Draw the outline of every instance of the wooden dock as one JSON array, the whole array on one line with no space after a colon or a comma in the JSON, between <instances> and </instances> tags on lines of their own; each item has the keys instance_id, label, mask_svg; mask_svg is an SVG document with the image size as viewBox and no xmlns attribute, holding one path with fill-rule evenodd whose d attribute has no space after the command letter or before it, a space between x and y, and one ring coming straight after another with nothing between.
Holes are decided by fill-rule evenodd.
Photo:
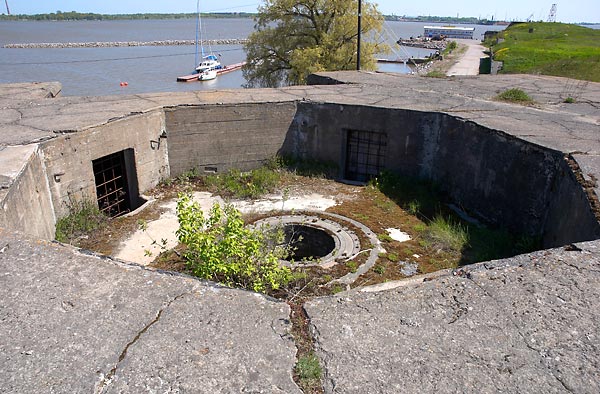
<instances>
[{"instance_id":1,"label":"wooden dock","mask_svg":"<svg viewBox=\"0 0 600 394\"><path fill-rule=\"evenodd\" d=\"M224 74L241 69L246 63L247 62L240 62L242 63L237 63L225 66L222 68L217 70L217 74L218 76ZM193 74L177 77L177 82L191 82L198 81L198 77L199 75L200 74L197 73Z\"/></svg>"}]
</instances>

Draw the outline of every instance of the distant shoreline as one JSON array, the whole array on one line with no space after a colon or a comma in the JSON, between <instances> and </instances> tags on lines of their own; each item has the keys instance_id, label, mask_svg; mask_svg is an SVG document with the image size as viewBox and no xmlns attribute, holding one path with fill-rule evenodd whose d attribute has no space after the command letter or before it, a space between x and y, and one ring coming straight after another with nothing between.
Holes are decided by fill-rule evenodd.
<instances>
[{"instance_id":1,"label":"distant shoreline","mask_svg":"<svg viewBox=\"0 0 600 394\"><path fill-rule=\"evenodd\" d=\"M79 21L126 20L161 20L184 19L192 19L197 17L197 13L150 13L128 14L110 14L80 13L75 11L67 12L56 11L56 13L38 14L16 14L12 15L0 14L0 21ZM411 16L384 15L385 21L411 22L434 23L468 24L483 25L508 25L510 21L481 19L474 17L457 17L423 16ZM200 13L203 18L229 19L234 18L246 18L250 19L256 17L258 13L236 12L229 13ZM582 22L578 23L570 23L584 26L593 25L600 25L600 22Z\"/></svg>"}]
</instances>

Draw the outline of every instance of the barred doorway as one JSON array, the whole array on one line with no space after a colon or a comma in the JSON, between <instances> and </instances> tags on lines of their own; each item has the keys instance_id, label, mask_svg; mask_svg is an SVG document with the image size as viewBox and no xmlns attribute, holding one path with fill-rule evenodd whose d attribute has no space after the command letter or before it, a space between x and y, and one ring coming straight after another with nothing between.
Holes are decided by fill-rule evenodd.
<instances>
[{"instance_id":1,"label":"barred doorway","mask_svg":"<svg viewBox=\"0 0 600 394\"><path fill-rule=\"evenodd\" d=\"M141 205L141 200L139 196L133 149L127 149L92 161L94 175L95 179L97 199L99 210L110 217L116 217L125 214L134 210Z\"/></svg>"},{"instance_id":2,"label":"barred doorway","mask_svg":"<svg viewBox=\"0 0 600 394\"><path fill-rule=\"evenodd\" d=\"M367 131L353 130L348 130L347 135L345 173L345 178L353 181L366 182L375 177L384 169L387 140L387 135L383 133Z\"/></svg>"}]
</instances>

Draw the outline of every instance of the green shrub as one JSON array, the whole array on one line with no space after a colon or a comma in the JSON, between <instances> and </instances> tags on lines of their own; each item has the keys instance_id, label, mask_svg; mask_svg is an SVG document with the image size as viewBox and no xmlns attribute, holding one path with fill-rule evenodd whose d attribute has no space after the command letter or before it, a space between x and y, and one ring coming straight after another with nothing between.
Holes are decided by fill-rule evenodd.
<instances>
[{"instance_id":1,"label":"green shrub","mask_svg":"<svg viewBox=\"0 0 600 394\"><path fill-rule=\"evenodd\" d=\"M566 98L565 98L563 102L566 103L574 103L577 101L572 97L568 97Z\"/></svg>"},{"instance_id":2,"label":"green shrub","mask_svg":"<svg viewBox=\"0 0 600 394\"><path fill-rule=\"evenodd\" d=\"M263 292L276 290L290 282L292 274L290 269L279 264L279 259L283 255L275 249L261 230L246 228L240 214L232 205L220 206L217 202L213 205L209 216L205 217L198 203L193 201L188 193L179 196L177 203L177 214L180 227L176 233L180 242L188 247L183 256L193 274L201 278L212 280L228 285Z\"/></svg>"},{"instance_id":3,"label":"green shrub","mask_svg":"<svg viewBox=\"0 0 600 394\"><path fill-rule=\"evenodd\" d=\"M59 219L56 224L55 231L55 237L59 242L72 243L79 237L99 228L108 222L108 217L101 213L94 201L88 199L84 199L80 201L69 201L68 206L69 214Z\"/></svg>"},{"instance_id":4,"label":"green shrub","mask_svg":"<svg viewBox=\"0 0 600 394\"><path fill-rule=\"evenodd\" d=\"M515 103L526 104L530 104L534 102L534 101L527 93L520 89L516 88L512 88L504 91L497 95L496 98L497 100Z\"/></svg>"}]
</instances>

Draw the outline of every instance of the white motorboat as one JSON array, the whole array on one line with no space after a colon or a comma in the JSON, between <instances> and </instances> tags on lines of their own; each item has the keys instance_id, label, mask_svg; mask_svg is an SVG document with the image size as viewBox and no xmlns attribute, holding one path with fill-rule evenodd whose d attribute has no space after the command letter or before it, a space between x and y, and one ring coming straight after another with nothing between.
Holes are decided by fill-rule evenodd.
<instances>
[{"instance_id":1,"label":"white motorboat","mask_svg":"<svg viewBox=\"0 0 600 394\"><path fill-rule=\"evenodd\" d=\"M201 73L208 70L217 70L222 68L221 64L216 56L212 54L209 55L204 57L203 57L202 61L196 68L196 72L197 70L200 74Z\"/></svg>"},{"instance_id":2,"label":"white motorboat","mask_svg":"<svg viewBox=\"0 0 600 394\"><path fill-rule=\"evenodd\" d=\"M217 71L214 69L207 69L199 73L198 80L201 81L205 81L215 79L217 76Z\"/></svg>"}]
</instances>

